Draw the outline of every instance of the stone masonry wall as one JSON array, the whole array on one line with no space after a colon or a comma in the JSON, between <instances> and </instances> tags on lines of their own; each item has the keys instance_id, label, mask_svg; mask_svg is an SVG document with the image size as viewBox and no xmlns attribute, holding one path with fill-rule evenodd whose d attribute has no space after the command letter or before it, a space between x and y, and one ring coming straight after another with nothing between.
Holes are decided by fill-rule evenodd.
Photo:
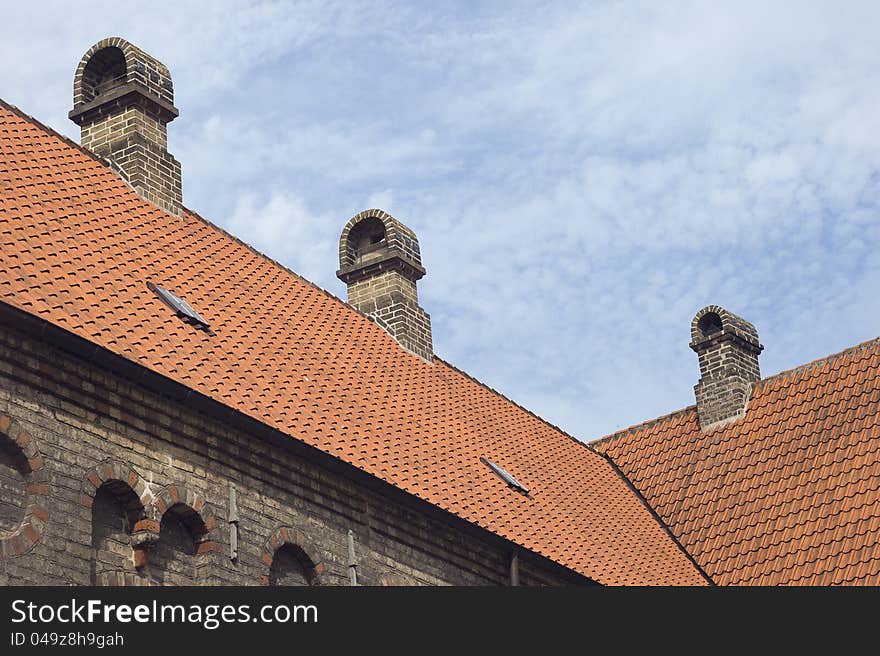
<instances>
[{"instance_id":1,"label":"stone masonry wall","mask_svg":"<svg viewBox=\"0 0 880 656\"><path fill-rule=\"evenodd\" d=\"M104 115L98 116L81 126L81 145L94 153L105 156L110 152L112 143L116 141L122 136L132 134L140 134L156 146L163 150L167 149L167 126L159 118L149 115L141 105L121 105L114 107L111 116Z\"/></svg>"},{"instance_id":2,"label":"stone masonry wall","mask_svg":"<svg viewBox=\"0 0 880 656\"><path fill-rule=\"evenodd\" d=\"M363 485L322 454L310 454L303 448L276 446L166 398L35 339L0 325L0 486L0 585L41 584L67 585L292 584L348 585L348 532L353 530L359 583L369 585L430 584L487 585L508 583L511 545L485 531L431 509L386 485ZM520 552L520 580L523 585L590 582L582 577L528 552ZM235 483L239 527L238 558L230 560L229 496Z\"/></svg>"},{"instance_id":3,"label":"stone masonry wall","mask_svg":"<svg viewBox=\"0 0 880 656\"><path fill-rule=\"evenodd\" d=\"M433 359L433 349L430 317L422 308L396 295L392 295L389 303L382 305L377 304L377 309L370 314L383 324L402 346L430 363Z\"/></svg>"},{"instance_id":4,"label":"stone masonry wall","mask_svg":"<svg viewBox=\"0 0 880 656\"><path fill-rule=\"evenodd\" d=\"M372 314L378 309L390 304L392 295L400 297L404 301L418 305L417 287L415 282L404 277L397 271L392 269L372 276L353 281L348 284L348 302L362 312Z\"/></svg>"}]
</instances>

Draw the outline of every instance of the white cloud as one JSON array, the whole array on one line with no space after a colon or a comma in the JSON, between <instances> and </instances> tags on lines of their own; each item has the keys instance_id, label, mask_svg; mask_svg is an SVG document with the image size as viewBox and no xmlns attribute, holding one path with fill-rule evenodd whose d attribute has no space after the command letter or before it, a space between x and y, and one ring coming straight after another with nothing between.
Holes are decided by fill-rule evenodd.
<instances>
[{"instance_id":1,"label":"white cloud","mask_svg":"<svg viewBox=\"0 0 880 656\"><path fill-rule=\"evenodd\" d=\"M115 32L140 44L171 67L182 117L170 125L170 149L183 163L186 203L312 280L344 297L344 288L335 278L337 237L346 219L366 206L379 205L417 230L428 275L420 282L420 296L433 321L437 353L584 439L693 403L697 359L687 347L689 319L703 304L720 303L756 323L765 346L762 369L771 374L880 333L880 312L872 301L880 275L880 260L872 247L880 237L880 45L874 33L880 14L877 3L754 3L551 3L537 11L531 3L433 8L423 4L251 2L205 11L203 6L180 2L143 9L85 3L47 7L16 5L0 28L0 74L8 100L73 135L76 128L66 120L73 67L90 43Z\"/></svg>"},{"instance_id":2,"label":"white cloud","mask_svg":"<svg viewBox=\"0 0 880 656\"><path fill-rule=\"evenodd\" d=\"M366 202L364 209L377 208L382 209L392 215L394 211L394 195L392 189L384 189L384 190L371 193Z\"/></svg>"},{"instance_id":3,"label":"white cloud","mask_svg":"<svg viewBox=\"0 0 880 656\"><path fill-rule=\"evenodd\" d=\"M322 217L308 210L302 198L290 195L283 191L273 190L267 198L263 199L252 193L239 197L232 212L223 222L226 229L261 252L289 267L309 280L326 286L335 268L326 266L337 258L337 248L327 238L325 227L331 223L327 217Z\"/></svg>"}]
</instances>

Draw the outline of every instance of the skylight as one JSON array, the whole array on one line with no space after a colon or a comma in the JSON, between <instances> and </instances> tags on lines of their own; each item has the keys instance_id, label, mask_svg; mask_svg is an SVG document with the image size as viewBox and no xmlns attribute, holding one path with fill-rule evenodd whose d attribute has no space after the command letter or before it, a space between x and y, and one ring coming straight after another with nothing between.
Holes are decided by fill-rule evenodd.
<instances>
[{"instance_id":1,"label":"skylight","mask_svg":"<svg viewBox=\"0 0 880 656\"><path fill-rule=\"evenodd\" d=\"M502 467L485 458L480 457L480 461L487 466L497 475L511 487L524 494L528 495L529 490L523 485L512 475Z\"/></svg>"},{"instance_id":2,"label":"skylight","mask_svg":"<svg viewBox=\"0 0 880 656\"><path fill-rule=\"evenodd\" d=\"M184 300L168 290L151 282L147 283L148 288L155 293L170 307L180 316L190 320L207 328L209 325L208 321L202 316Z\"/></svg>"}]
</instances>

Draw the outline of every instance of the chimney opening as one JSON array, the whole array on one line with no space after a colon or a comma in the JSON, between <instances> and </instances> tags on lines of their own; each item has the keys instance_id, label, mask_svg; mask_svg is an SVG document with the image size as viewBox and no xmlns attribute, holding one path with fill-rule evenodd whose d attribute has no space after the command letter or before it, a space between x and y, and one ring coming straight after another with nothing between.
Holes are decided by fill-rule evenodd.
<instances>
[{"instance_id":1,"label":"chimney opening","mask_svg":"<svg viewBox=\"0 0 880 656\"><path fill-rule=\"evenodd\" d=\"M83 102L89 102L110 90L125 83L127 72L127 67L124 54L120 48L113 46L108 46L95 53L84 68L82 82Z\"/></svg>"},{"instance_id":2,"label":"chimney opening","mask_svg":"<svg viewBox=\"0 0 880 656\"><path fill-rule=\"evenodd\" d=\"M352 250L355 261L362 261L363 257L383 247L386 243L386 232L384 223L377 217L370 217L357 224L351 231L349 235L349 244Z\"/></svg>"},{"instance_id":3,"label":"chimney opening","mask_svg":"<svg viewBox=\"0 0 880 656\"><path fill-rule=\"evenodd\" d=\"M703 337L708 337L723 330L722 320L719 315L713 312L708 312L700 318L697 327Z\"/></svg>"}]
</instances>

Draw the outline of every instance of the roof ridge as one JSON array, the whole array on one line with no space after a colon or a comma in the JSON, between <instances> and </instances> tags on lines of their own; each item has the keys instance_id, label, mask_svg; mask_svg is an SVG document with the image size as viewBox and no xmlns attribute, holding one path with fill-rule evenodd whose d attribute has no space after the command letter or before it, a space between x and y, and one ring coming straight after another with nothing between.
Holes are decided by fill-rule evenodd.
<instances>
[{"instance_id":1,"label":"roof ridge","mask_svg":"<svg viewBox=\"0 0 880 656\"><path fill-rule=\"evenodd\" d=\"M831 362L856 352L875 346L880 346L880 337L876 337L837 352L808 362L763 378L755 382L755 389L791 375L803 372L826 363ZM678 416L696 408L695 403L680 409L630 426L586 443L591 447L599 446L630 433L647 428Z\"/></svg>"},{"instance_id":2,"label":"roof ridge","mask_svg":"<svg viewBox=\"0 0 880 656\"><path fill-rule=\"evenodd\" d=\"M379 325L373 318L354 307L328 290L313 282L306 278L289 267L283 264L249 244L230 232L206 218L197 212L183 205L184 212L193 218L205 224L209 227L221 233L233 241L243 246L257 256L263 259L287 273L292 275L304 283L317 290L373 323Z\"/></svg>"},{"instance_id":3,"label":"roof ridge","mask_svg":"<svg viewBox=\"0 0 880 656\"><path fill-rule=\"evenodd\" d=\"M118 171L113 169L109 160L94 153L72 139L25 112L15 105L9 103L0 96L0 105L27 122L29 122L35 126L60 139L68 145L73 147L118 175ZM123 180L127 185L127 181Z\"/></svg>"},{"instance_id":4,"label":"roof ridge","mask_svg":"<svg viewBox=\"0 0 880 656\"><path fill-rule=\"evenodd\" d=\"M507 402L526 413L560 434L570 439L579 445L591 451L587 443L579 439L553 423L537 414L533 411L521 405L496 389L474 377L451 363L445 360L439 356L435 355L435 359L441 362L454 371Z\"/></svg>"},{"instance_id":5,"label":"roof ridge","mask_svg":"<svg viewBox=\"0 0 880 656\"><path fill-rule=\"evenodd\" d=\"M880 346L880 337L876 337L846 348L838 352L827 355L797 366L763 378L755 383L755 389L768 383L773 382L791 375L797 374L847 356L859 351L867 349L873 346Z\"/></svg>"},{"instance_id":6,"label":"roof ridge","mask_svg":"<svg viewBox=\"0 0 880 656\"><path fill-rule=\"evenodd\" d=\"M199 213L184 205L182 207L185 213L243 246L256 255L292 275L301 281L319 291L375 324L382 328L372 317L354 307L328 290L309 280L300 274L249 244L203 216ZM0 97L0 105L27 122L61 140L92 159L117 175L131 188L131 186L113 166L112 161L94 153L69 137L63 134ZM167 213L168 211L142 198L143 202Z\"/></svg>"}]
</instances>

